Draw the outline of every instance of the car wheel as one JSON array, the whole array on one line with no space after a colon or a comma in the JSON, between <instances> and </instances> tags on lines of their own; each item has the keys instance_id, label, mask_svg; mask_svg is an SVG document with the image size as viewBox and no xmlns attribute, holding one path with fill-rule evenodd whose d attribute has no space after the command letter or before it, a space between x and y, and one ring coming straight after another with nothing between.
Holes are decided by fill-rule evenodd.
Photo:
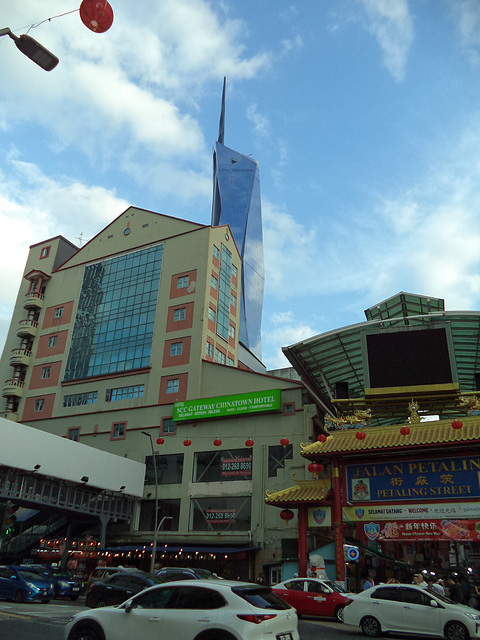
<instances>
[{"instance_id":1,"label":"car wheel","mask_svg":"<svg viewBox=\"0 0 480 640\"><path fill-rule=\"evenodd\" d=\"M230 633L223 630L208 630L203 632L196 636L195 640L235 640L235 637Z\"/></svg>"},{"instance_id":2,"label":"car wheel","mask_svg":"<svg viewBox=\"0 0 480 640\"><path fill-rule=\"evenodd\" d=\"M338 606L335 611L335 618L337 622L339 622L343 623L344 619L344 606L342 605L343 606Z\"/></svg>"},{"instance_id":3,"label":"car wheel","mask_svg":"<svg viewBox=\"0 0 480 640\"><path fill-rule=\"evenodd\" d=\"M445 630L445 637L449 640L470 640L470 635L466 627L460 622L456 621L452 621L446 625Z\"/></svg>"},{"instance_id":4,"label":"car wheel","mask_svg":"<svg viewBox=\"0 0 480 640\"><path fill-rule=\"evenodd\" d=\"M68 640L104 640L104 635L100 630L96 628L91 625L79 624L69 633Z\"/></svg>"},{"instance_id":5,"label":"car wheel","mask_svg":"<svg viewBox=\"0 0 480 640\"><path fill-rule=\"evenodd\" d=\"M381 635L381 626L379 622L375 617L371 616L367 616L362 619L360 624L363 634L368 637L377 637Z\"/></svg>"},{"instance_id":6,"label":"car wheel","mask_svg":"<svg viewBox=\"0 0 480 640\"><path fill-rule=\"evenodd\" d=\"M14 601L17 603L21 603L25 602L25 596L23 591L19 589L19 590L16 591L14 595Z\"/></svg>"}]
</instances>

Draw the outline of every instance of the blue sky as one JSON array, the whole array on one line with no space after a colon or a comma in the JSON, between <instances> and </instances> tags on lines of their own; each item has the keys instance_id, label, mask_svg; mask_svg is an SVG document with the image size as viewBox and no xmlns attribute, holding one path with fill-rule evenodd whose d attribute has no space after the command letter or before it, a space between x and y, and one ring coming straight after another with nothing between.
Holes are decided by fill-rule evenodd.
<instances>
[{"instance_id":1,"label":"blue sky","mask_svg":"<svg viewBox=\"0 0 480 640\"><path fill-rule=\"evenodd\" d=\"M19 34L28 32L60 58L60 65L48 74L22 55L8 37L0 38L0 221L3 231L3 258L0 264L0 345L4 341L29 246L59 233L74 243L88 240L130 205L210 224L212 189L212 149L217 136L223 76L227 76L225 144L260 162L266 279L262 340L264 361L269 369L288 365L280 348L328 330L365 320L362 310L402 290L446 299L447 310L480 308L480 2L476 0L267 0L218 1L192 0L110 0L116 18L110 30L98 35L84 27L77 12L50 20L45 20L78 8L81 0L2 0L2 25Z\"/></svg>"}]
</instances>

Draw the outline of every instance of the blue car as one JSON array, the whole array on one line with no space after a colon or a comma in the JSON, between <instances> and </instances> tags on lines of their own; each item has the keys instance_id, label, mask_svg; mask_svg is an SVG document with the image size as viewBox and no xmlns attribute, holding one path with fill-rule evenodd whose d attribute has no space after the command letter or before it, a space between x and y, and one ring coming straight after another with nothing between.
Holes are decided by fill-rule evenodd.
<instances>
[{"instance_id":1,"label":"blue car","mask_svg":"<svg viewBox=\"0 0 480 640\"><path fill-rule=\"evenodd\" d=\"M66 569L62 569L58 567L49 565L30 564L18 566L20 569L33 571L43 576L48 580L53 583L55 595L54 598L68 598L71 600L77 600L82 590L82 582L74 577L71 572Z\"/></svg>"},{"instance_id":2,"label":"blue car","mask_svg":"<svg viewBox=\"0 0 480 640\"><path fill-rule=\"evenodd\" d=\"M25 568L13 566L0 566L0 599L10 600L18 603L39 601L43 603L48 603L54 596L54 587L49 578L45 576Z\"/></svg>"}]
</instances>

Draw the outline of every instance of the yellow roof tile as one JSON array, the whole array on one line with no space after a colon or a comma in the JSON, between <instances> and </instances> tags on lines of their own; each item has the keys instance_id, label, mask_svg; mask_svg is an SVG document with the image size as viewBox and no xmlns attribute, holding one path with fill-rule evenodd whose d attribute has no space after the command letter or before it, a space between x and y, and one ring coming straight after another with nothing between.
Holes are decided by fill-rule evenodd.
<instances>
[{"instance_id":1,"label":"yellow roof tile","mask_svg":"<svg viewBox=\"0 0 480 640\"><path fill-rule=\"evenodd\" d=\"M351 429L332 432L324 443L318 442L301 444L301 455L309 459L314 459L325 454L379 450L437 444L452 444L460 442L464 443L480 440L480 416L470 416L460 418L463 425L461 429L453 429L451 419L416 423L412 424L399 424L380 427L366 427L362 429L366 437L362 440L357 439L355 435L360 429ZM401 426L407 426L411 429L409 435L401 435Z\"/></svg>"},{"instance_id":2,"label":"yellow roof tile","mask_svg":"<svg viewBox=\"0 0 480 640\"><path fill-rule=\"evenodd\" d=\"M276 506L284 506L288 504L300 503L305 504L312 503L316 504L327 497L331 487L331 482L329 478L314 479L316 480L311 479L306 481L297 481L295 486L277 492L266 490L265 503Z\"/></svg>"}]
</instances>

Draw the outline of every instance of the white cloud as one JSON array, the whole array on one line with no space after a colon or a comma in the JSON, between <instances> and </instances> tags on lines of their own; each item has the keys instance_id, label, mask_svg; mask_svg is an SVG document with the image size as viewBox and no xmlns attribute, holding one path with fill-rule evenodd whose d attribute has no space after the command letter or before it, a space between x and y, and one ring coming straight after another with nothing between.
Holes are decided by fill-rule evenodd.
<instances>
[{"instance_id":1,"label":"white cloud","mask_svg":"<svg viewBox=\"0 0 480 640\"><path fill-rule=\"evenodd\" d=\"M455 21L461 44L465 49L470 60L474 64L480 64L480 6L477 0L454 0L450 2L451 11Z\"/></svg>"},{"instance_id":2,"label":"white cloud","mask_svg":"<svg viewBox=\"0 0 480 640\"><path fill-rule=\"evenodd\" d=\"M290 367L291 365L284 355L279 345L290 345L315 335L318 331L301 321L296 319L293 311L277 312L266 322L268 329L263 331L263 344L271 347L268 351L269 357L265 359L265 363L268 369L273 369Z\"/></svg>"},{"instance_id":3,"label":"white cloud","mask_svg":"<svg viewBox=\"0 0 480 640\"><path fill-rule=\"evenodd\" d=\"M384 56L384 64L396 81L400 81L404 78L408 52L413 40L413 25L406 0L359 0L364 5L369 21L368 29L376 38Z\"/></svg>"},{"instance_id":4,"label":"white cloud","mask_svg":"<svg viewBox=\"0 0 480 640\"><path fill-rule=\"evenodd\" d=\"M261 135L265 136L269 134L270 124L267 116L258 112L257 104L251 104L247 109L247 117L253 124L256 132Z\"/></svg>"}]
</instances>

